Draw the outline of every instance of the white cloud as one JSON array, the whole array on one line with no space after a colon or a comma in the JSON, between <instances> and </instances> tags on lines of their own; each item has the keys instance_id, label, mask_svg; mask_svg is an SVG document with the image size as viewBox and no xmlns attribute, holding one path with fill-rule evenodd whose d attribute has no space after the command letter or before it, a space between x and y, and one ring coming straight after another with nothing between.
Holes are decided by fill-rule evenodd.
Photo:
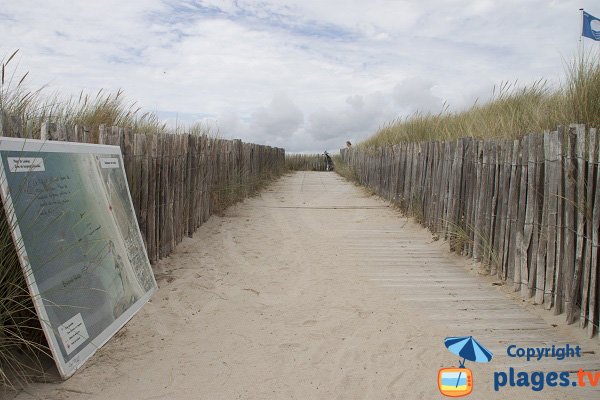
<instances>
[{"instance_id":1,"label":"white cloud","mask_svg":"<svg viewBox=\"0 0 600 400\"><path fill-rule=\"evenodd\" d=\"M268 137L287 137L293 135L303 122L304 118L302 111L283 93L278 93L273 98L268 107L259 107L252 115L252 126L258 133Z\"/></svg>"},{"instance_id":2,"label":"white cloud","mask_svg":"<svg viewBox=\"0 0 600 400\"><path fill-rule=\"evenodd\" d=\"M283 146L292 151L321 151L342 146L345 141L365 138L385 122L416 110L438 111L445 100L454 111L471 105L476 97L486 99L493 85L505 81L531 82L544 77L556 82L562 73L562 58L569 58L577 49L579 29L579 6L600 15L600 8L594 1L544 0L495 2L486 0L410 1L276 0L247 1L237 0L149 0L72 2L56 0L43 1L4 1L0 13L0 56L21 48L21 71L30 70L29 82L34 87L49 83L49 89L76 95L82 89L94 90L123 88L128 96L147 109L161 112L167 119L191 123L200 120L218 126L222 135Z\"/></svg>"},{"instance_id":3,"label":"white cloud","mask_svg":"<svg viewBox=\"0 0 600 400\"><path fill-rule=\"evenodd\" d=\"M396 85L393 90L393 96L395 104L400 107L404 114L411 114L417 111L437 113L441 111L443 106L443 100L432 93L435 85L433 81L426 79L415 77L404 81Z\"/></svg>"}]
</instances>

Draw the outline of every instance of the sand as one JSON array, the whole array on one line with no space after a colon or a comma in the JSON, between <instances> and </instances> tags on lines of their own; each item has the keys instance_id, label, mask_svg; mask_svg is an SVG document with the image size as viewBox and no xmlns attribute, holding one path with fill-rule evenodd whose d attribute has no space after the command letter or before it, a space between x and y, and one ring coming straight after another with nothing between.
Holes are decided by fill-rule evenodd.
<instances>
[{"instance_id":1,"label":"sand","mask_svg":"<svg viewBox=\"0 0 600 400\"><path fill-rule=\"evenodd\" d=\"M473 335L495 354L491 364L466 363L474 373L474 391L470 398L600 398L600 391L583 388L546 388L538 393L528 388L504 388L495 393L492 381L494 371L507 371L510 366L523 370L557 370L600 369L598 340L587 340L579 329L563 325L563 317L553 318L550 313L517 298L490 278L477 275L477 266L449 252L447 244L432 239L431 233L369 194L332 173L302 172L284 177L261 194L229 209L224 217L213 217L190 239L186 239L169 258L163 260L154 268L160 289L153 299L104 347L67 382L33 384L17 396L17 400L48 399L442 399L437 387L438 369L458 365L458 358L443 347L444 337ZM558 361L553 359L530 363L506 356L506 347L512 343L523 347L580 343L586 352L581 358Z\"/></svg>"}]
</instances>

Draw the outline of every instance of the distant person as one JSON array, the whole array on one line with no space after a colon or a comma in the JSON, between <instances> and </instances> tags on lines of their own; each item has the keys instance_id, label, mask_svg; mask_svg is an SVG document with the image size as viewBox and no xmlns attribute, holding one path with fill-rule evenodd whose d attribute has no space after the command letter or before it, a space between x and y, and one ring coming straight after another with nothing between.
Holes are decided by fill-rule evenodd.
<instances>
[{"instance_id":1,"label":"distant person","mask_svg":"<svg viewBox=\"0 0 600 400\"><path fill-rule=\"evenodd\" d=\"M328 152L326 150L324 153L326 167L326 171L333 171L334 168L333 161Z\"/></svg>"}]
</instances>

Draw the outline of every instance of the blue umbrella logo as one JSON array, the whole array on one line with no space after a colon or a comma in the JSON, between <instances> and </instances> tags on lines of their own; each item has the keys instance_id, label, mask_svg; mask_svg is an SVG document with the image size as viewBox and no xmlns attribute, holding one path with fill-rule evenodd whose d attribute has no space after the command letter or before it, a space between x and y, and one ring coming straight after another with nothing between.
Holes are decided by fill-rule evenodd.
<instances>
[{"instance_id":1,"label":"blue umbrella logo","mask_svg":"<svg viewBox=\"0 0 600 400\"><path fill-rule=\"evenodd\" d=\"M483 363L490 362L494 355L486 348L471 336L467 336L463 337L448 337L443 341L449 351L463 358L462 362L460 362L460 368L464 368L464 364L466 360Z\"/></svg>"},{"instance_id":2,"label":"blue umbrella logo","mask_svg":"<svg viewBox=\"0 0 600 400\"><path fill-rule=\"evenodd\" d=\"M443 341L448 350L462 358L462 361L459 360L460 364L460 368L465 369L464 364L466 360L483 363L491 361L493 354L486 348L471 336L467 336L463 337L448 337ZM457 374L458 376L455 387L458 387L461 381L462 371ZM469 372L470 374L470 370L465 370Z\"/></svg>"}]
</instances>

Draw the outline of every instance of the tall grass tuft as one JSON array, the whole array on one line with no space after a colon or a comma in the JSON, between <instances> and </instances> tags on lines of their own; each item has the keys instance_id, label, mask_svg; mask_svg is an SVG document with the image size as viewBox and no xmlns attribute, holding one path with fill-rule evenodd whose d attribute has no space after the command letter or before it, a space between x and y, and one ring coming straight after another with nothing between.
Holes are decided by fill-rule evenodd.
<instances>
[{"instance_id":1,"label":"tall grass tuft","mask_svg":"<svg viewBox=\"0 0 600 400\"><path fill-rule=\"evenodd\" d=\"M23 274L12 238L11 231L3 210L0 210L0 395L3 386L16 390L34 378L39 378L44 375L43 360L50 357L50 352L41 327Z\"/></svg>"},{"instance_id":2,"label":"tall grass tuft","mask_svg":"<svg viewBox=\"0 0 600 400\"><path fill-rule=\"evenodd\" d=\"M286 154L285 161L285 166L288 171L325 171L326 169L325 157L321 154Z\"/></svg>"},{"instance_id":3,"label":"tall grass tuft","mask_svg":"<svg viewBox=\"0 0 600 400\"><path fill-rule=\"evenodd\" d=\"M127 100L122 90L112 93L102 89L94 94L87 94L82 91L77 97L63 98L58 93L52 94L45 94L44 87L33 90L28 87L26 80L29 72L17 76L16 58L18 54L18 49L0 61L0 110L13 118L19 119L23 126L29 125L32 131L39 133L42 122L52 122L84 126L94 130L101 125L129 128L139 133L166 133L171 132L155 113L149 112L143 112L136 102Z\"/></svg>"},{"instance_id":4,"label":"tall grass tuft","mask_svg":"<svg viewBox=\"0 0 600 400\"><path fill-rule=\"evenodd\" d=\"M123 91L119 90L114 94L101 89L93 96L81 92L77 99L71 98L66 101L60 101L59 97L54 95L54 100L48 102L50 112L45 116L47 120L72 125L81 125L93 129L101 125L129 128L138 133L166 133L168 130L165 123L160 120L153 112L141 112L141 107L137 106L136 102L132 102L125 99Z\"/></svg>"},{"instance_id":5,"label":"tall grass tuft","mask_svg":"<svg viewBox=\"0 0 600 400\"><path fill-rule=\"evenodd\" d=\"M18 116L23 120L36 119L45 115L45 111L41 94L42 88L32 91L26 87L25 82L28 72L18 77L15 58L18 53L18 49L7 57L0 60L0 109L9 115Z\"/></svg>"},{"instance_id":6,"label":"tall grass tuft","mask_svg":"<svg viewBox=\"0 0 600 400\"><path fill-rule=\"evenodd\" d=\"M0 392L2 387L16 389L22 386L34 377L43 376L43 359L50 354L25 281L11 233L10 225L6 218L4 211L0 204ZM18 76L15 68L10 67L16 63L17 50L0 61L0 111L19 118L23 121L35 120L45 116L44 102L40 94L41 90L29 90L24 83L28 74Z\"/></svg>"},{"instance_id":7,"label":"tall grass tuft","mask_svg":"<svg viewBox=\"0 0 600 400\"><path fill-rule=\"evenodd\" d=\"M358 174L355 169L346 163L340 155L335 155L332 157L335 167L335 172L339 175L356 184L359 184L359 178Z\"/></svg>"},{"instance_id":8,"label":"tall grass tuft","mask_svg":"<svg viewBox=\"0 0 600 400\"><path fill-rule=\"evenodd\" d=\"M568 114L571 123L580 123L596 127L600 126L600 52L594 53L585 53L581 52L571 63L567 65L567 78L564 90L563 102L563 106Z\"/></svg>"},{"instance_id":9,"label":"tall grass tuft","mask_svg":"<svg viewBox=\"0 0 600 400\"><path fill-rule=\"evenodd\" d=\"M600 126L600 52L580 52L565 68L565 81L557 88L551 88L545 80L539 80L529 85L519 86L517 82L511 83L505 82L494 88L491 101L483 104L476 103L467 110L459 112L450 112L447 106L438 114L418 112L405 118L393 120L380 128L375 134L359 145L364 148L380 147L405 142L444 140L452 140L464 137L517 139L529 133L555 129L559 125L567 125L571 123L581 123L591 126Z\"/></svg>"}]
</instances>

